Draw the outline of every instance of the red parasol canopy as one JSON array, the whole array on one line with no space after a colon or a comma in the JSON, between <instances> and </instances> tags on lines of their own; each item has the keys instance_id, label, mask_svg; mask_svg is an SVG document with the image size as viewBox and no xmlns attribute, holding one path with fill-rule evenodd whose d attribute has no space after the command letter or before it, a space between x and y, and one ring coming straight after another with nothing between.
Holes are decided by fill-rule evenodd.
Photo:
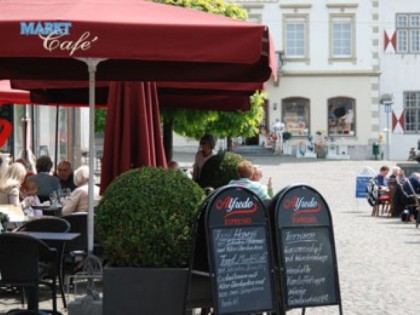
<instances>
[{"instance_id":1,"label":"red parasol canopy","mask_svg":"<svg viewBox=\"0 0 420 315\"><path fill-rule=\"evenodd\" d=\"M188 9L138 0L14 0L12 1L0 1L0 42L3 46L0 50L0 79L57 80L89 80L90 131L89 152L90 169L93 170L94 150L94 124L95 84L96 80L111 81L231 82L253 82L261 84L268 79L275 66L274 49L270 45L268 29L263 25L244 22ZM93 248L93 192L89 196L89 248ZM136 125L136 133L150 133L149 125ZM110 106L114 106L116 110L123 108L121 100L109 103L108 110L112 110ZM93 173L89 180L89 191L93 191ZM141 110L141 105L130 102L134 110ZM158 146L163 148L160 134L157 132ZM112 130L120 130L116 120ZM112 152L104 151L104 156L111 156ZM142 153L148 152L149 148L144 147ZM105 141L110 136L106 132ZM160 148L155 148L157 152L161 152ZM126 152L119 152L122 157ZM149 115L150 111L141 114ZM124 97L124 91L119 96Z\"/></svg>"},{"instance_id":2,"label":"red parasol canopy","mask_svg":"<svg viewBox=\"0 0 420 315\"><path fill-rule=\"evenodd\" d=\"M259 82L266 81L271 73L269 58L270 51L268 29L264 26L188 9L139 0L68 0L64 1L44 0L15 0L11 1L0 1L0 42L4 44L0 52L0 78L11 79L35 79L86 80L86 67L74 58L107 58L98 67L95 80L180 81L214 81Z\"/></svg>"},{"instance_id":3,"label":"red parasol canopy","mask_svg":"<svg viewBox=\"0 0 420 315\"><path fill-rule=\"evenodd\" d=\"M28 104L31 102L30 99L30 93L27 91L15 89L11 89L11 85L9 80L0 80L0 105L7 104Z\"/></svg>"},{"instance_id":4,"label":"red parasol canopy","mask_svg":"<svg viewBox=\"0 0 420 315\"><path fill-rule=\"evenodd\" d=\"M226 111L235 110L249 110L250 106L250 102L249 98L257 89L261 88L262 83L212 82L157 82L157 86L160 108L178 108L202 110L222 110ZM89 103L87 90L88 86L87 82L81 81L43 81L35 80L31 81L23 80L13 80L12 85L16 88L30 91L30 98L31 102L39 104L75 104L70 106L85 105ZM100 81L96 83L96 100L95 102L97 107L105 107L108 101L109 82Z\"/></svg>"}]
</instances>

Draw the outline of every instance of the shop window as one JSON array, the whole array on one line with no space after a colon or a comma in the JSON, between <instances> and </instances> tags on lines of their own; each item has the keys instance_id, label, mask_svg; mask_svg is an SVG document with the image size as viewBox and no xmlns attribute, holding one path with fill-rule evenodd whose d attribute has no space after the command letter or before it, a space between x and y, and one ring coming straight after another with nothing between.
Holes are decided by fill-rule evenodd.
<instances>
[{"instance_id":1,"label":"shop window","mask_svg":"<svg viewBox=\"0 0 420 315\"><path fill-rule=\"evenodd\" d=\"M333 98L328 100L328 136L332 137L337 136L353 136L356 134L355 125L355 103L354 99L342 97Z\"/></svg>"},{"instance_id":2,"label":"shop window","mask_svg":"<svg viewBox=\"0 0 420 315\"><path fill-rule=\"evenodd\" d=\"M294 136L307 136L310 130L310 119L309 100L302 98L290 98L282 101L282 116L284 125L286 131L290 132Z\"/></svg>"}]
</instances>

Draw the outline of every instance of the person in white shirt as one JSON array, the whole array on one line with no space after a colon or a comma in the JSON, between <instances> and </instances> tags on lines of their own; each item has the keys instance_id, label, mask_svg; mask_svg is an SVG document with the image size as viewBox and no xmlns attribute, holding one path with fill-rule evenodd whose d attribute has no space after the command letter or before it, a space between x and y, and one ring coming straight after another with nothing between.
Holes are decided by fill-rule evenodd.
<instances>
[{"instance_id":1,"label":"person in white shirt","mask_svg":"<svg viewBox=\"0 0 420 315\"><path fill-rule=\"evenodd\" d=\"M62 214L65 215L75 212L84 212L88 211L88 188L89 174L89 170L88 166L84 165L78 168L74 173L74 182L77 187L70 195L69 199L65 200L63 205ZM98 202L100 198L99 191L99 187L95 185L94 188L94 193L95 207Z\"/></svg>"}]
</instances>

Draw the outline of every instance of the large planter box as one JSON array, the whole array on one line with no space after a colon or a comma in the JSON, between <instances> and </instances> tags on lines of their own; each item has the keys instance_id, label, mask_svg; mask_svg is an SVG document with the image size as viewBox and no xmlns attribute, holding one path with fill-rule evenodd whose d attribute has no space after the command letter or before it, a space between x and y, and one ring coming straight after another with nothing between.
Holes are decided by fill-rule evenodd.
<instances>
[{"instance_id":1,"label":"large planter box","mask_svg":"<svg viewBox=\"0 0 420 315\"><path fill-rule=\"evenodd\" d=\"M185 314L185 301L189 269L153 268L120 268L106 267L104 270L104 289L103 315L123 315L132 314L147 315L151 314L156 315L181 315Z\"/></svg>"}]
</instances>

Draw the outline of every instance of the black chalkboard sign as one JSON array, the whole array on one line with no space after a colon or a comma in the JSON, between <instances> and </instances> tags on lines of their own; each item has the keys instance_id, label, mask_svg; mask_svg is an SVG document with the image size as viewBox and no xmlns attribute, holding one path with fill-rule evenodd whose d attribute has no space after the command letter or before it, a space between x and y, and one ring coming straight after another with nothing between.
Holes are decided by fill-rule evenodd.
<instances>
[{"instance_id":1,"label":"black chalkboard sign","mask_svg":"<svg viewBox=\"0 0 420 315\"><path fill-rule=\"evenodd\" d=\"M244 188L235 186L225 186L212 194L206 210L206 223L215 314L242 314L258 312L270 312L275 310L273 287L273 263L271 253L272 248L269 236L268 216L265 206L253 192Z\"/></svg>"},{"instance_id":2,"label":"black chalkboard sign","mask_svg":"<svg viewBox=\"0 0 420 315\"><path fill-rule=\"evenodd\" d=\"M303 230L296 228L286 228L281 231L285 269L285 279L287 287L287 305L290 307L301 306L324 305L335 304L337 300L335 287L336 281L334 271L333 253L330 242L328 230L321 228L308 228Z\"/></svg>"},{"instance_id":3,"label":"black chalkboard sign","mask_svg":"<svg viewBox=\"0 0 420 315\"><path fill-rule=\"evenodd\" d=\"M277 255L280 266L284 308L288 309L300 307L311 307L329 305L339 305L340 314L342 314L337 265L331 217L329 209L323 197L314 189L305 185L296 185L285 188L274 197L275 206L274 213Z\"/></svg>"}]
</instances>

